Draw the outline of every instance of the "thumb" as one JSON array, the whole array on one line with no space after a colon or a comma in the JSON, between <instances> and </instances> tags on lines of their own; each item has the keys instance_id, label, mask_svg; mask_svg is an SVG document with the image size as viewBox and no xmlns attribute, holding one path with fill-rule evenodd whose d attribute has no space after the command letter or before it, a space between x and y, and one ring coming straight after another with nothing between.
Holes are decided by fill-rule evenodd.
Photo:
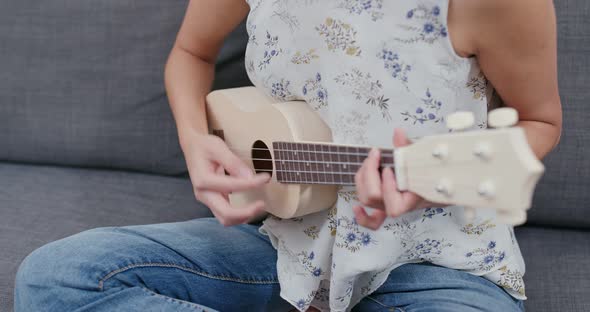
<instances>
[{"instance_id":1,"label":"thumb","mask_svg":"<svg viewBox=\"0 0 590 312\"><path fill-rule=\"evenodd\" d=\"M214 161L217 161L230 175L238 177L249 178L254 176L253 170L246 165L238 156L233 153L225 143L217 144L211 148L214 148L213 153Z\"/></svg>"},{"instance_id":2,"label":"thumb","mask_svg":"<svg viewBox=\"0 0 590 312\"><path fill-rule=\"evenodd\" d=\"M404 130L400 128L395 128L397 129L394 129L393 143L394 147L400 147L404 146L409 145L411 144L410 140L407 137L405 130Z\"/></svg>"}]
</instances>

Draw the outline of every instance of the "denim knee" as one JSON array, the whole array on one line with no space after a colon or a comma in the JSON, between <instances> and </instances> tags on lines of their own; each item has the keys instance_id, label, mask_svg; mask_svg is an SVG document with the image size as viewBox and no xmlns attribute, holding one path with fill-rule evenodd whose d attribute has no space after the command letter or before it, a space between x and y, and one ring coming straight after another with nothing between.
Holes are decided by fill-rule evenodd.
<instances>
[{"instance_id":1,"label":"denim knee","mask_svg":"<svg viewBox=\"0 0 590 312\"><path fill-rule=\"evenodd\" d=\"M97 236L96 230L85 232L44 245L31 253L22 262L17 272L15 284L15 311L37 311L46 310L64 297L70 291L77 289L98 290L97 282L90 276L94 275L99 276L88 265L93 261L85 257L96 241L105 234Z\"/></svg>"},{"instance_id":2,"label":"denim knee","mask_svg":"<svg viewBox=\"0 0 590 312\"><path fill-rule=\"evenodd\" d=\"M57 293L58 282L56 272L61 271L54 268L60 264L66 267L68 266L60 260L65 258L59 254L62 249L60 246L60 240L41 247L29 254L20 265L16 276L15 287L15 311L33 311L44 304L48 304L47 298L56 297Z\"/></svg>"}]
</instances>

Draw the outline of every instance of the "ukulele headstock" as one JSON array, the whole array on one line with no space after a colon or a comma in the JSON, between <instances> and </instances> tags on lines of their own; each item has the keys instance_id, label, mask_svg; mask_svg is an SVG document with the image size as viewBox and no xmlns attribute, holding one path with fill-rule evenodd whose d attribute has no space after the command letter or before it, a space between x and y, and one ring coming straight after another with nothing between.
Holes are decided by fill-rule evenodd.
<instances>
[{"instance_id":1,"label":"ukulele headstock","mask_svg":"<svg viewBox=\"0 0 590 312\"><path fill-rule=\"evenodd\" d=\"M424 137L408 146L396 149L395 154L397 178L400 190L409 190L433 202L477 208L491 208L497 210L499 217L509 224L522 224L526 219L526 210L530 208L535 186L544 171L544 167L534 154L529 146L523 129L519 127L506 127L514 123L513 113L505 110L490 114L491 120L494 115L499 116L491 123L502 128L444 134Z\"/></svg>"}]
</instances>

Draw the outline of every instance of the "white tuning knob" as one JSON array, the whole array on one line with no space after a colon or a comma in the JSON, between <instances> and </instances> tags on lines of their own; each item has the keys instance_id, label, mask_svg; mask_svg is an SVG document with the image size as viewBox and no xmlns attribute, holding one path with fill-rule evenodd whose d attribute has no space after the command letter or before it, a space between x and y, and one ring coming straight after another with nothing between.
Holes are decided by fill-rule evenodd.
<instances>
[{"instance_id":1,"label":"white tuning knob","mask_svg":"<svg viewBox=\"0 0 590 312\"><path fill-rule=\"evenodd\" d=\"M510 127L516 125L518 121L518 112L514 108L506 107L495 109L489 112L488 119L488 125L495 128L501 128Z\"/></svg>"},{"instance_id":2,"label":"white tuning knob","mask_svg":"<svg viewBox=\"0 0 590 312\"><path fill-rule=\"evenodd\" d=\"M446 117L446 124L448 128L452 130L457 131L463 130L473 126L474 122L474 116L472 112L466 111L459 111L454 113L450 114Z\"/></svg>"},{"instance_id":3,"label":"white tuning knob","mask_svg":"<svg viewBox=\"0 0 590 312\"><path fill-rule=\"evenodd\" d=\"M478 187L478 195L487 199L493 199L495 196L496 190L495 186L492 181L483 181Z\"/></svg>"},{"instance_id":4,"label":"white tuning knob","mask_svg":"<svg viewBox=\"0 0 590 312\"><path fill-rule=\"evenodd\" d=\"M453 185L451 181L447 179L441 179L435 187L435 191L438 193L447 197L452 197L453 195Z\"/></svg>"},{"instance_id":5,"label":"white tuning knob","mask_svg":"<svg viewBox=\"0 0 590 312\"><path fill-rule=\"evenodd\" d=\"M483 142L476 145L475 150L474 148L473 154L477 157L483 160L490 160L492 156L492 149L488 143Z\"/></svg>"}]
</instances>

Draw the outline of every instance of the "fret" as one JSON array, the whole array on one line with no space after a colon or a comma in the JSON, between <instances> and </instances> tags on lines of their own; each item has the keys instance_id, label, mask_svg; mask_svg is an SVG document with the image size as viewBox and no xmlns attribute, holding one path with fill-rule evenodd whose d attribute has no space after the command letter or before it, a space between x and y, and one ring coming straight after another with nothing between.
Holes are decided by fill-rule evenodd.
<instances>
[{"instance_id":1,"label":"fret","mask_svg":"<svg viewBox=\"0 0 590 312\"><path fill-rule=\"evenodd\" d=\"M288 156L285 151L286 149L286 144L287 143L283 142L281 144L282 151L281 149L281 157L283 165L283 169L288 170L284 172L284 177L283 175L284 180L282 181L289 181L289 177L288 173L289 165L288 167L287 156Z\"/></svg>"},{"instance_id":2,"label":"fret","mask_svg":"<svg viewBox=\"0 0 590 312\"><path fill-rule=\"evenodd\" d=\"M319 174L318 175L318 182L325 183L327 182L326 174L327 170L323 152L322 147L321 145L315 144L314 145L314 150L316 151L316 155L315 160L319 162L318 163L317 169L323 173ZM318 148L319 146L319 153L317 153Z\"/></svg>"},{"instance_id":3,"label":"fret","mask_svg":"<svg viewBox=\"0 0 590 312\"><path fill-rule=\"evenodd\" d=\"M322 151L322 144L313 143L313 148L314 152L312 158L312 160L315 162L315 166L313 167L318 173L316 176L317 182L327 182L325 174L326 170L326 165L324 159L324 155Z\"/></svg>"},{"instance_id":4,"label":"fret","mask_svg":"<svg viewBox=\"0 0 590 312\"><path fill-rule=\"evenodd\" d=\"M287 172L285 172L286 179L284 180L289 181L293 181L292 174L292 170L291 165L289 159L290 161L289 143L285 142L284 141L283 146L284 150L281 152L283 152L285 164L286 164Z\"/></svg>"},{"instance_id":5,"label":"fret","mask_svg":"<svg viewBox=\"0 0 590 312\"><path fill-rule=\"evenodd\" d=\"M293 147L294 151L292 155L293 156L293 160L295 160L295 167L297 172L295 174L296 178L298 181L305 180L303 176L302 172L305 167L305 163L300 162L302 153L301 144L293 143Z\"/></svg>"},{"instance_id":6,"label":"fret","mask_svg":"<svg viewBox=\"0 0 590 312\"><path fill-rule=\"evenodd\" d=\"M286 142L282 142L281 145L281 157L283 164L283 170L284 168L285 172L283 172L283 181L289 181L289 163L287 160L288 155L287 154L285 151L287 148L287 144Z\"/></svg>"},{"instance_id":7,"label":"fret","mask_svg":"<svg viewBox=\"0 0 590 312\"><path fill-rule=\"evenodd\" d=\"M314 180L312 181L320 183L320 177L318 173L317 172L319 171L320 167L318 163L318 155L316 147L317 147L317 144L312 144L313 149L313 153L310 155L312 155L311 170L315 172Z\"/></svg>"},{"instance_id":8,"label":"fret","mask_svg":"<svg viewBox=\"0 0 590 312\"><path fill-rule=\"evenodd\" d=\"M298 144L299 151L298 156L299 154L298 161L300 162L300 166L301 172L299 177L301 181L305 181L305 183L309 183L311 182L310 178L311 174L309 172L309 157L310 153L308 148L307 148L306 144Z\"/></svg>"},{"instance_id":9,"label":"fret","mask_svg":"<svg viewBox=\"0 0 590 312\"><path fill-rule=\"evenodd\" d=\"M302 171L304 171L305 167L305 163L300 161L302 159L301 157L302 151L301 144L293 143L293 148L294 150L293 155L293 159L295 163L295 167L297 172L295 173L297 181L305 181Z\"/></svg>"},{"instance_id":10,"label":"fret","mask_svg":"<svg viewBox=\"0 0 590 312\"><path fill-rule=\"evenodd\" d=\"M278 182L279 181L280 182L282 180L280 174L280 166L279 168L280 162L278 154L278 149L279 142L274 142L272 143L273 149L273 168L274 168L276 172L275 176Z\"/></svg>"},{"instance_id":11,"label":"fret","mask_svg":"<svg viewBox=\"0 0 590 312\"><path fill-rule=\"evenodd\" d=\"M359 147L357 146L353 147L351 147L351 151L355 153L356 154L352 157L352 161L356 163L358 165L354 165L354 169L355 173L359 170L362 165L361 157L358 155L359 151ZM353 184L354 182L354 177L352 182Z\"/></svg>"},{"instance_id":12,"label":"fret","mask_svg":"<svg viewBox=\"0 0 590 312\"><path fill-rule=\"evenodd\" d=\"M313 172L314 170L312 166L313 166L312 159L312 153L310 144L304 144L303 147L306 150L304 167L305 171L305 181L312 183L314 182L313 175L312 171Z\"/></svg>"},{"instance_id":13,"label":"fret","mask_svg":"<svg viewBox=\"0 0 590 312\"><path fill-rule=\"evenodd\" d=\"M290 148L292 151L290 152L291 158L291 163L293 168L295 172L293 174L293 179L296 181L301 181L300 170L301 172L301 163L297 161L298 159L297 144L295 143L290 143Z\"/></svg>"},{"instance_id":14,"label":"fret","mask_svg":"<svg viewBox=\"0 0 590 312\"><path fill-rule=\"evenodd\" d=\"M308 172L310 167L309 166L309 160L310 152L308 146L308 144L300 144L300 153L299 151L300 156L299 158L301 165L302 170L301 177L302 175L302 180L310 182L314 182L309 179L310 174L309 176Z\"/></svg>"},{"instance_id":15,"label":"fret","mask_svg":"<svg viewBox=\"0 0 590 312\"><path fill-rule=\"evenodd\" d=\"M322 158L323 156L324 162L324 168L325 172L330 172L331 170L330 163L331 159L329 151L329 145L321 145L320 147ZM334 184L334 179L332 175L326 173L325 178L326 178L326 182L329 183Z\"/></svg>"},{"instance_id":16,"label":"fret","mask_svg":"<svg viewBox=\"0 0 590 312\"><path fill-rule=\"evenodd\" d=\"M334 176L329 173L333 171L332 163L333 161L332 156L330 152L330 146L328 145L323 145L322 148L322 154L325 160L325 166L324 164L326 175L326 181L329 183L335 184Z\"/></svg>"},{"instance_id":17,"label":"fret","mask_svg":"<svg viewBox=\"0 0 590 312\"><path fill-rule=\"evenodd\" d=\"M338 152L339 151L339 147L334 145L331 145L330 148L331 155L330 156L332 160L332 162L337 161L335 162L340 162L340 156ZM342 180L340 175L338 175L332 174L332 175L334 179L334 183L339 184L341 184ZM332 164L333 168L332 167L332 171L337 171L338 166L336 165L338 164ZM335 160L333 159L334 157L335 159Z\"/></svg>"},{"instance_id":18,"label":"fret","mask_svg":"<svg viewBox=\"0 0 590 312\"><path fill-rule=\"evenodd\" d=\"M293 159L293 143L289 142L288 144L287 142L287 151L286 151L289 167L290 172L289 173L289 181L298 181L297 177L295 175L295 162L291 161L295 159Z\"/></svg>"},{"instance_id":19,"label":"fret","mask_svg":"<svg viewBox=\"0 0 590 312\"><path fill-rule=\"evenodd\" d=\"M286 170L287 169L285 161L284 148L284 144L285 143L281 142L279 144L279 151L278 151L280 159L281 159L281 168L282 170ZM287 174L285 172L281 172L281 176L282 180L280 181L284 181L288 180Z\"/></svg>"},{"instance_id":20,"label":"fret","mask_svg":"<svg viewBox=\"0 0 590 312\"><path fill-rule=\"evenodd\" d=\"M309 174L311 175L311 181L315 183L319 182L319 178L317 173L318 169L317 156L318 156L315 151L315 143L314 145L313 143L309 145L309 156L310 154L309 163L310 163L308 168L313 173Z\"/></svg>"}]
</instances>

